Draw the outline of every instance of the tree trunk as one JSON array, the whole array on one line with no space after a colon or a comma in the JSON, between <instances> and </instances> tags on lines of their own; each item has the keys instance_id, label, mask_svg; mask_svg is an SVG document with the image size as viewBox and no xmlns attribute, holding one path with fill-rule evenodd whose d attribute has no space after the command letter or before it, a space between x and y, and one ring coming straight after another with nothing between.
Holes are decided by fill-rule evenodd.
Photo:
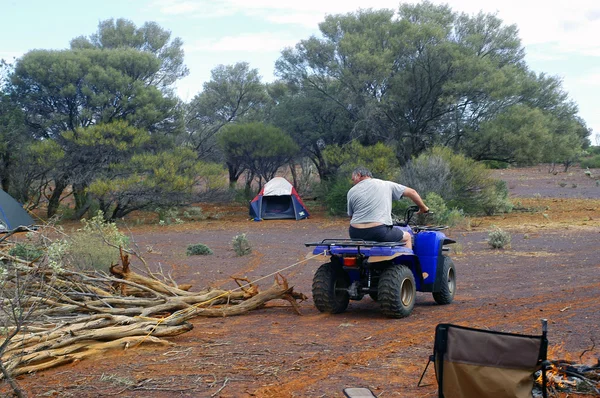
<instances>
[{"instance_id":1,"label":"tree trunk","mask_svg":"<svg viewBox=\"0 0 600 398\"><path fill-rule=\"evenodd\" d=\"M9 192L10 187L10 183L9 170L11 164L9 156L5 156L2 158L3 168L2 166L3 171L1 175L0 176L0 184L2 188L5 192Z\"/></svg>"},{"instance_id":2,"label":"tree trunk","mask_svg":"<svg viewBox=\"0 0 600 398\"><path fill-rule=\"evenodd\" d=\"M90 200L90 195L86 192L86 188L87 188L86 184L73 184L73 191L75 202L75 219L80 219L87 211L91 205Z\"/></svg>"},{"instance_id":3,"label":"tree trunk","mask_svg":"<svg viewBox=\"0 0 600 398\"><path fill-rule=\"evenodd\" d=\"M58 178L55 182L55 186L51 196L49 200L47 212L47 217L50 218L54 216L57 212L60 202L61 196L64 191L68 185L66 181Z\"/></svg>"},{"instance_id":4,"label":"tree trunk","mask_svg":"<svg viewBox=\"0 0 600 398\"><path fill-rule=\"evenodd\" d=\"M298 181L297 173L296 170L296 166L294 162L290 162L289 165L290 171L292 175L293 182L293 186L297 188L299 186Z\"/></svg>"}]
</instances>

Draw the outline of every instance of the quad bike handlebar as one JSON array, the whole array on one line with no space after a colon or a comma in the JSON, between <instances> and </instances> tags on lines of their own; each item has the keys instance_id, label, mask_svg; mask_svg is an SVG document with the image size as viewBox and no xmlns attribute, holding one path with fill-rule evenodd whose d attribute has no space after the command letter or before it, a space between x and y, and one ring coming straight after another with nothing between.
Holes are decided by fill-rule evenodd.
<instances>
[{"instance_id":1,"label":"quad bike handlebar","mask_svg":"<svg viewBox=\"0 0 600 398\"><path fill-rule=\"evenodd\" d=\"M448 228L448 226L439 226L421 225L417 225L412 223L414 216L419 212L420 208L415 205L407 207L404 220L401 220L393 214L392 217L394 221L393 225L405 227L410 226L415 232L422 231L440 231ZM426 213L420 213L426 216L430 216L435 213L431 211L427 211Z\"/></svg>"}]
</instances>

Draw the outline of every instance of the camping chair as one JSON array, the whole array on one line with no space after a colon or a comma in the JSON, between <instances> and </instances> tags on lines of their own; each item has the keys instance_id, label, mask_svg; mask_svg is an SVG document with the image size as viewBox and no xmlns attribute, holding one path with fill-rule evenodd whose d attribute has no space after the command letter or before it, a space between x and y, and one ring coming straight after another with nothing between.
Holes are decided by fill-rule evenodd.
<instances>
[{"instance_id":1,"label":"camping chair","mask_svg":"<svg viewBox=\"0 0 600 398\"><path fill-rule=\"evenodd\" d=\"M531 398L534 384L534 376L537 370L542 370L542 397L547 398L546 374L547 360L547 321L542 319L542 335L532 336L476 329L449 324L438 324L435 332L434 353L430 357L417 386L419 387L430 362L434 361L438 386L438 398L479 398L484 397Z\"/></svg>"}]
</instances>

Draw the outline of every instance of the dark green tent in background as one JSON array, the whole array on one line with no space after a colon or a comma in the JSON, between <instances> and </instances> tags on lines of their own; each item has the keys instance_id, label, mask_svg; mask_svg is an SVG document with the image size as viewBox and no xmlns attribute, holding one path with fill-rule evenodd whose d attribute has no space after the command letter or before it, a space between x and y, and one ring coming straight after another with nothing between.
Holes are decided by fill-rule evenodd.
<instances>
[{"instance_id":1,"label":"dark green tent in background","mask_svg":"<svg viewBox=\"0 0 600 398\"><path fill-rule=\"evenodd\" d=\"M32 218L14 198L4 191L0 189L0 233L22 230L26 230L34 225L34 222Z\"/></svg>"}]
</instances>

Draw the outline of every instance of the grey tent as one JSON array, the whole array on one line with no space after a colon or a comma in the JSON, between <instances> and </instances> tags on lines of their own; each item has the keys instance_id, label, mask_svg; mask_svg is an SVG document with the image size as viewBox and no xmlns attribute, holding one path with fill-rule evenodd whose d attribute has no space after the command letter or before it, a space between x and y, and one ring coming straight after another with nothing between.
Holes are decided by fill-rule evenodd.
<instances>
[{"instance_id":1,"label":"grey tent","mask_svg":"<svg viewBox=\"0 0 600 398\"><path fill-rule=\"evenodd\" d=\"M0 233L3 233L13 231L23 230L33 226L34 222L32 218L14 198L4 191L0 189Z\"/></svg>"}]
</instances>

